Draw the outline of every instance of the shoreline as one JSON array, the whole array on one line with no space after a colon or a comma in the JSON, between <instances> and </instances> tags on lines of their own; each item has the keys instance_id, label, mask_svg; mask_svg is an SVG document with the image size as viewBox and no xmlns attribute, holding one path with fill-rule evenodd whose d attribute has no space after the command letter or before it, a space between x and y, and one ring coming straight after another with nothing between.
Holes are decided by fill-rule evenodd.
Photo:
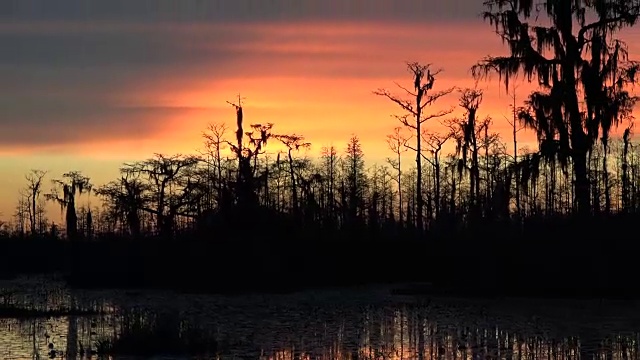
<instances>
[{"instance_id":1,"label":"shoreline","mask_svg":"<svg viewBox=\"0 0 640 360\"><path fill-rule=\"evenodd\" d=\"M615 242L610 242L608 252L595 245L578 249L573 244L557 245L551 253L544 243L533 249L525 242L518 245L497 242L492 245L467 243L438 244L412 241L326 242L311 241L306 243L286 241L264 243L248 242L127 242L123 241L72 243L46 240L25 240L0 244L0 278L6 279L28 274L62 274L69 288L88 289L159 289L183 292L232 294L251 293L285 293L317 288L355 286L379 283L404 286L411 283L432 283L429 289L405 289L406 294L436 296L448 294L465 297L497 297L512 296L569 298L573 297L612 298L640 297L640 285L634 288L636 268L633 253L617 253Z\"/></svg>"}]
</instances>

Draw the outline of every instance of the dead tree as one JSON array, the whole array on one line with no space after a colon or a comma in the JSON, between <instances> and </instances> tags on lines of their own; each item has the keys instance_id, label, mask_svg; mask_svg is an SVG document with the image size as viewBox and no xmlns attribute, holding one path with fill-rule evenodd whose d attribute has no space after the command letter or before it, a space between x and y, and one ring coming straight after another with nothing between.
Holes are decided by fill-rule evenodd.
<instances>
[{"instance_id":1,"label":"dead tree","mask_svg":"<svg viewBox=\"0 0 640 360\"><path fill-rule=\"evenodd\" d=\"M29 194L30 206L29 216L30 224L30 228L32 235L36 235L38 231L37 226L37 203L42 189L42 182L47 172L42 170L31 170L31 172L25 176L27 183L27 190Z\"/></svg>"},{"instance_id":2,"label":"dead tree","mask_svg":"<svg viewBox=\"0 0 640 360\"><path fill-rule=\"evenodd\" d=\"M422 125L429 120L445 116L453 112L453 108L426 115L424 113L425 108L435 104L437 100L453 92L454 88L450 88L439 92L432 92L435 81L435 77L442 71L440 70L431 73L430 64L422 65L414 62L406 65L414 80L413 86L414 90L410 90L398 84L395 84L413 99L411 100L405 100L400 97L391 94L389 91L382 89L375 91L374 94L385 97L398 105L408 114L397 117L404 126L410 128L415 132L416 146L414 150L416 154L417 177L416 182L416 214L418 233L421 235L424 229L422 186Z\"/></svg>"},{"instance_id":3,"label":"dead tree","mask_svg":"<svg viewBox=\"0 0 640 360\"><path fill-rule=\"evenodd\" d=\"M439 134L431 132L423 132L423 138L432 156L432 160L427 158L427 161L433 166L434 174L435 213L436 219L439 219L441 207L441 166L440 157L442 148L446 142L452 138L453 134L449 132L445 134Z\"/></svg>"},{"instance_id":4,"label":"dead tree","mask_svg":"<svg viewBox=\"0 0 640 360\"><path fill-rule=\"evenodd\" d=\"M396 172L396 177L395 181L397 182L398 190L398 221L401 227L402 226L403 220L402 173L401 167L402 163L401 160L402 156L408 149L407 145L410 138L402 134L402 127L395 127L393 133L387 136L387 143L390 149L394 154L394 158L387 158L387 162Z\"/></svg>"},{"instance_id":5,"label":"dead tree","mask_svg":"<svg viewBox=\"0 0 640 360\"><path fill-rule=\"evenodd\" d=\"M222 157L221 152L224 148L225 144L224 139L227 129L226 125L222 123L214 123L209 125L207 131L202 134L205 144L205 150L203 154L207 156L206 161L210 169L208 173L209 177L213 172L215 179L215 188L217 197L216 201L219 202L222 197L223 185L222 162ZM212 206L211 201L210 200L208 206ZM211 179L208 180L209 184L211 183Z\"/></svg>"},{"instance_id":6,"label":"dead tree","mask_svg":"<svg viewBox=\"0 0 640 360\"><path fill-rule=\"evenodd\" d=\"M519 122L518 115L521 110L516 106L516 91L517 87L514 85L512 92L512 102L511 106L512 114L512 119L505 117L505 119L509 124L512 128L513 146L513 166L515 177L515 185L516 183L515 192L516 214L519 218L521 213L520 194L520 188L519 184L520 180L520 172L518 164L517 133L524 129L524 126L519 126Z\"/></svg>"},{"instance_id":7,"label":"dead tree","mask_svg":"<svg viewBox=\"0 0 640 360\"><path fill-rule=\"evenodd\" d=\"M631 203L629 193L630 195L629 166L629 157L630 139L631 135L632 125L631 125L625 129L623 136L623 146L621 164L621 188L621 195L622 209L624 213L628 212Z\"/></svg>"},{"instance_id":8,"label":"dead tree","mask_svg":"<svg viewBox=\"0 0 640 360\"><path fill-rule=\"evenodd\" d=\"M237 103L227 102L235 107L237 127L236 134L236 144L226 141L235 155L238 161L238 169L235 186L237 202L239 206L246 209L256 207L259 201L255 190L260 179L255 179L256 165L258 156L263 153L263 147L267 145L268 140L271 136L272 123L262 124L254 124L250 125L252 131L243 132L243 110L240 95ZM243 140L245 134L247 138L250 146L245 146Z\"/></svg>"},{"instance_id":9,"label":"dead tree","mask_svg":"<svg viewBox=\"0 0 640 360\"><path fill-rule=\"evenodd\" d=\"M298 192L296 178L295 179L294 163L292 154L293 150L298 151L302 148L308 148L312 145L308 142L304 142L304 138L303 136L292 134L294 135L274 135L282 144L286 146L288 150L287 152L290 176L292 187L292 203L293 213L296 218L299 214L299 209Z\"/></svg>"}]
</instances>

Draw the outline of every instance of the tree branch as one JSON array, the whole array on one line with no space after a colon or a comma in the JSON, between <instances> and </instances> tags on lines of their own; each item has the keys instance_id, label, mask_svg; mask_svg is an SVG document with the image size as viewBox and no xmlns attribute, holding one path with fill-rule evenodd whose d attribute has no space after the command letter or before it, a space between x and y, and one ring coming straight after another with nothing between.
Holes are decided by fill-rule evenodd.
<instances>
[{"instance_id":1,"label":"tree branch","mask_svg":"<svg viewBox=\"0 0 640 360\"><path fill-rule=\"evenodd\" d=\"M380 89L375 91L372 93L379 96L383 96L387 98L397 104L406 111L414 115L414 116L418 116L416 110L414 110L412 105L410 101L402 100L394 96L389 92L388 91L383 89Z\"/></svg>"}]
</instances>

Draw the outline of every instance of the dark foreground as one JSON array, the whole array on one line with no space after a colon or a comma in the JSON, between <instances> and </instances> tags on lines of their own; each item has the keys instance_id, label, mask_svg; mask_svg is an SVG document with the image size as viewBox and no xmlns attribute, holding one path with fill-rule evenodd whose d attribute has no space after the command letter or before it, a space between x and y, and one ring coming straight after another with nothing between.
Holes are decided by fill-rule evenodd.
<instances>
[{"instance_id":1,"label":"dark foreground","mask_svg":"<svg viewBox=\"0 0 640 360\"><path fill-rule=\"evenodd\" d=\"M305 240L208 241L183 239L170 241L147 239L139 241L117 240L70 243L56 240L28 239L5 241L0 244L0 272L5 278L25 273L63 273L70 286L78 288L150 288L209 293L281 292L326 286L344 286L373 283L430 282L433 287L412 290L417 293L470 296L585 297L634 297L639 295L637 258L631 239L594 224L586 230L564 224L560 226L530 226L523 234L498 236L489 228L461 234L455 238L440 237L430 241L392 240Z\"/></svg>"}]
</instances>

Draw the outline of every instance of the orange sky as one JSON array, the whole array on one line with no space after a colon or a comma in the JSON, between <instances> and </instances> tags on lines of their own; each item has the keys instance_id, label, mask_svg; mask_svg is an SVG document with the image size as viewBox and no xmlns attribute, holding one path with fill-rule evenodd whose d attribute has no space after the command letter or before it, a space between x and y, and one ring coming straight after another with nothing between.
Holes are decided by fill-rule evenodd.
<instances>
[{"instance_id":1,"label":"orange sky","mask_svg":"<svg viewBox=\"0 0 640 360\"><path fill-rule=\"evenodd\" d=\"M97 184L102 184L117 176L118 166L122 161L147 158L154 153L189 153L201 147L201 133L210 122L234 123L234 111L226 102L241 93L245 99L245 119L249 122L275 122L274 132L303 134L312 144L310 155L316 154L323 146L334 144L341 150L352 133L359 135L369 161L383 161L389 154L385 137L398 123L390 115L401 113L396 105L371 93L381 87L402 94L393 81L410 86L412 80L406 70L405 61L428 63L445 71L436 80L436 89L475 86L468 69L483 56L504 54L505 49L488 24L477 18L438 21L437 17L426 22L358 21L319 19L304 21L259 21L236 23L158 23L63 21L17 21L0 25L0 38L10 37L27 43L5 59L0 56L0 74L9 78L12 86L0 88L0 131L0 170L5 175L0 181L0 220L12 215L19 187L24 185L24 174L31 168L46 169L56 176L68 170L81 170ZM502 116L509 116L509 96L498 80L478 83L486 95L478 115L494 117L494 130L505 135L504 141L510 142L509 126ZM455 94L442 100L432 112L458 104ZM535 136L521 132L522 144L535 147ZM633 53L640 42L635 32L627 37ZM517 96L521 101L532 87L521 83ZM69 52L63 53L54 45L58 43L69 46ZM436 130L443 128L435 122L426 125ZM27 48L29 41L41 48ZM453 115L460 116L463 112L457 108ZM54 209L51 218L60 220Z\"/></svg>"}]
</instances>

